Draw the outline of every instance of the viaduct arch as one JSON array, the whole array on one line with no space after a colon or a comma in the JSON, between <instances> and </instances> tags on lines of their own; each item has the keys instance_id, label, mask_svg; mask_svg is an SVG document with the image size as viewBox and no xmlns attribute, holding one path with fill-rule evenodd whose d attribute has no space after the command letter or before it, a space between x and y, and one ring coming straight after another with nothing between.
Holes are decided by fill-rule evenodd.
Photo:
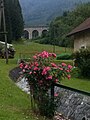
<instances>
[{"instance_id":1,"label":"viaduct arch","mask_svg":"<svg viewBox=\"0 0 90 120\"><path fill-rule=\"evenodd\" d=\"M33 27L25 28L24 29L23 37L27 39L33 39L38 37L45 36L46 35L49 28L50 27L44 26L37 26Z\"/></svg>"}]
</instances>

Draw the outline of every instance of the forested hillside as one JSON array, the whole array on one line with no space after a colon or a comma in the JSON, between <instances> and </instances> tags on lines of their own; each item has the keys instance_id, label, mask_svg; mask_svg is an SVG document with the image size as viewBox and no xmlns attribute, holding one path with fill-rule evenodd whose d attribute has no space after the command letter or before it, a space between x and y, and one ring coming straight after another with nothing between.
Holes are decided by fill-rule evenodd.
<instances>
[{"instance_id":1,"label":"forested hillside","mask_svg":"<svg viewBox=\"0 0 90 120\"><path fill-rule=\"evenodd\" d=\"M38 25L42 25L45 24L43 25L50 23L51 20L58 16L62 15L63 13L63 11L72 10L76 7L74 6L77 6L77 4L85 3L89 1L90 1L90 0L20 0L21 5L22 7L24 19L26 26Z\"/></svg>"},{"instance_id":2,"label":"forested hillside","mask_svg":"<svg viewBox=\"0 0 90 120\"><path fill-rule=\"evenodd\" d=\"M83 4L82 4L78 6L72 11L71 12L65 11L62 16L56 17L56 19L51 22L50 25L49 33L47 37L42 39L40 42L40 43L53 44L61 46L72 46L73 48L73 39L71 39L67 37L66 37L68 33L72 30L77 26L87 19L88 18L90 17L90 1L89 3Z\"/></svg>"}]
</instances>

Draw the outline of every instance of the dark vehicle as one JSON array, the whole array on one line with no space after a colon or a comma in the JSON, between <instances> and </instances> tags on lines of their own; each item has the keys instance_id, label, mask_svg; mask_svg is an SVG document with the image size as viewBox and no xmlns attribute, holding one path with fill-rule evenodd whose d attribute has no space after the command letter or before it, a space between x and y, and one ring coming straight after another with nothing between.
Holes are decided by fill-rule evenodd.
<instances>
[{"instance_id":1,"label":"dark vehicle","mask_svg":"<svg viewBox=\"0 0 90 120\"><path fill-rule=\"evenodd\" d=\"M12 44L7 44L8 54L8 58L14 58L15 52L15 50ZM0 58L5 58L6 53L5 52L5 42L0 41Z\"/></svg>"}]
</instances>

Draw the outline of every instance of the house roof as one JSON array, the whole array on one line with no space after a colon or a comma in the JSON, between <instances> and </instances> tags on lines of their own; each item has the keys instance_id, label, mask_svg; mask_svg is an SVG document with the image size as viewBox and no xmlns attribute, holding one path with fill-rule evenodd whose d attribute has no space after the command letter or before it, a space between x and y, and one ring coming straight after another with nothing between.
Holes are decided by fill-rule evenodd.
<instances>
[{"instance_id":1,"label":"house roof","mask_svg":"<svg viewBox=\"0 0 90 120\"><path fill-rule=\"evenodd\" d=\"M71 36L82 31L90 29L90 18L87 19L82 23L70 32L67 36Z\"/></svg>"}]
</instances>

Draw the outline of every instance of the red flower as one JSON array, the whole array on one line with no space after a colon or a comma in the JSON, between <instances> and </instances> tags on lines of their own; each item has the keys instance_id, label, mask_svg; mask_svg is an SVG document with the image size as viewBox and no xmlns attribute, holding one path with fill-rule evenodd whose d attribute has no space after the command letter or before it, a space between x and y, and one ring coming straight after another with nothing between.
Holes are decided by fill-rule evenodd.
<instances>
[{"instance_id":1,"label":"red flower","mask_svg":"<svg viewBox=\"0 0 90 120\"><path fill-rule=\"evenodd\" d=\"M24 68L27 69L28 68L28 64L27 66L26 64Z\"/></svg>"},{"instance_id":2,"label":"red flower","mask_svg":"<svg viewBox=\"0 0 90 120\"><path fill-rule=\"evenodd\" d=\"M62 66L67 66L66 63L62 63Z\"/></svg>"},{"instance_id":3,"label":"red flower","mask_svg":"<svg viewBox=\"0 0 90 120\"><path fill-rule=\"evenodd\" d=\"M62 71L64 69L62 68L58 68Z\"/></svg>"},{"instance_id":4,"label":"red flower","mask_svg":"<svg viewBox=\"0 0 90 120\"><path fill-rule=\"evenodd\" d=\"M47 79L52 79L52 76L48 76Z\"/></svg>"},{"instance_id":5,"label":"red flower","mask_svg":"<svg viewBox=\"0 0 90 120\"><path fill-rule=\"evenodd\" d=\"M67 75L67 78L70 79L71 77L71 75Z\"/></svg>"},{"instance_id":6,"label":"red flower","mask_svg":"<svg viewBox=\"0 0 90 120\"><path fill-rule=\"evenodd\" d=\"M35 62L34 64L37 68L39 66L38 62Z\"/></svg>"},{"instance_id":7,"label":"red flower","mask_svg":"<svg viewBox=\"0 0 90 120\"><path fill-rule=\"evenodd\" d=\"M67 66L69 67L67 68L72 69L72 66L70 65Z\"/></svg>"},{"instance_id":8,"label":"red flower","mask_svg":"<svg viewBox=\"0 0 90 120\"><path fill-rule=\"evenodd\" d=\"M32 73L33 72L29 72L30 76Z\"/></svg>"},{"instance_id":9,"label":"red flower","mask_svg":"<svg viewBox=\"0 0 90 120\"><path fill-rule=\"evenodd\" d=\"M56 58L56 54L54 53L52 53L52 56Z\"/></svg>"},{"instance_id":10,"label":"red flower","mask_svg":"<svg viewBox=\"0 0 90 120\"><path fill-rule=\"evenodd\" d=\"M33 56L34 59L37 59L37 56Z\"/></svg>"},{"instance_id":11,"label":"red flower","mask_svg":"<svg viewBox=\"0 0 90 120\"><path fill-rule=\"evenodd\" d=\"M56 93L55 92L54 97L58 97L58 93Z\"/></svg>"},{"instance_id":12,"label":"red flower","mask_svg":"<svg viewBox=\"0 0 90 120\"><path fill-rule=\"evenodd\" d=\"M58 66L54 63L51 63L52 67L56 67Z\"/></svg>"},{"instance_id":13,"label":"red flower","mask_svg":"<svg viewBox=\"0 0 90 120\"><path fill-rule=\"evenodd\" d=\"M37 69L38 71L38 67L34 67L35 72Z\"/></svg>"},{"instance_id":14,"label":"red flower","mask_svg":"<svg viewBox=\"0 0 90 120\"><path fill-rule=\"evenodd\" d=\"M59 80L57 79L53 82L57 83Z\"/></svg>"},{"instance_id":15,"label":"red flower","mask_svg":"<svg viewBox=\"0 0 90 120\"><path fill-rule=\"evenodd\" d=\"M46 75L47 74L47 70L48 71L52 68L48 67L45 67L42 72L42 75Z\"/></svg>"},{"instance_id":16,"label":"red flower","mask_svg":"<svg viewBox=\"0 0 90 120\"><path fill-rule=\"evenodd\" d=\"M19 67L22 69L24 67L23 63L20 63Z\"/></svg>"},{"instance_id":17,"label":"red flower","mask_svg":"<svg viewBox=\"0 0 90 120\"><path fill-rule=\"evenodd\" d=\"M69 73L71 71L67 69L66 72Z\"/></svg>"}]
</instances>

